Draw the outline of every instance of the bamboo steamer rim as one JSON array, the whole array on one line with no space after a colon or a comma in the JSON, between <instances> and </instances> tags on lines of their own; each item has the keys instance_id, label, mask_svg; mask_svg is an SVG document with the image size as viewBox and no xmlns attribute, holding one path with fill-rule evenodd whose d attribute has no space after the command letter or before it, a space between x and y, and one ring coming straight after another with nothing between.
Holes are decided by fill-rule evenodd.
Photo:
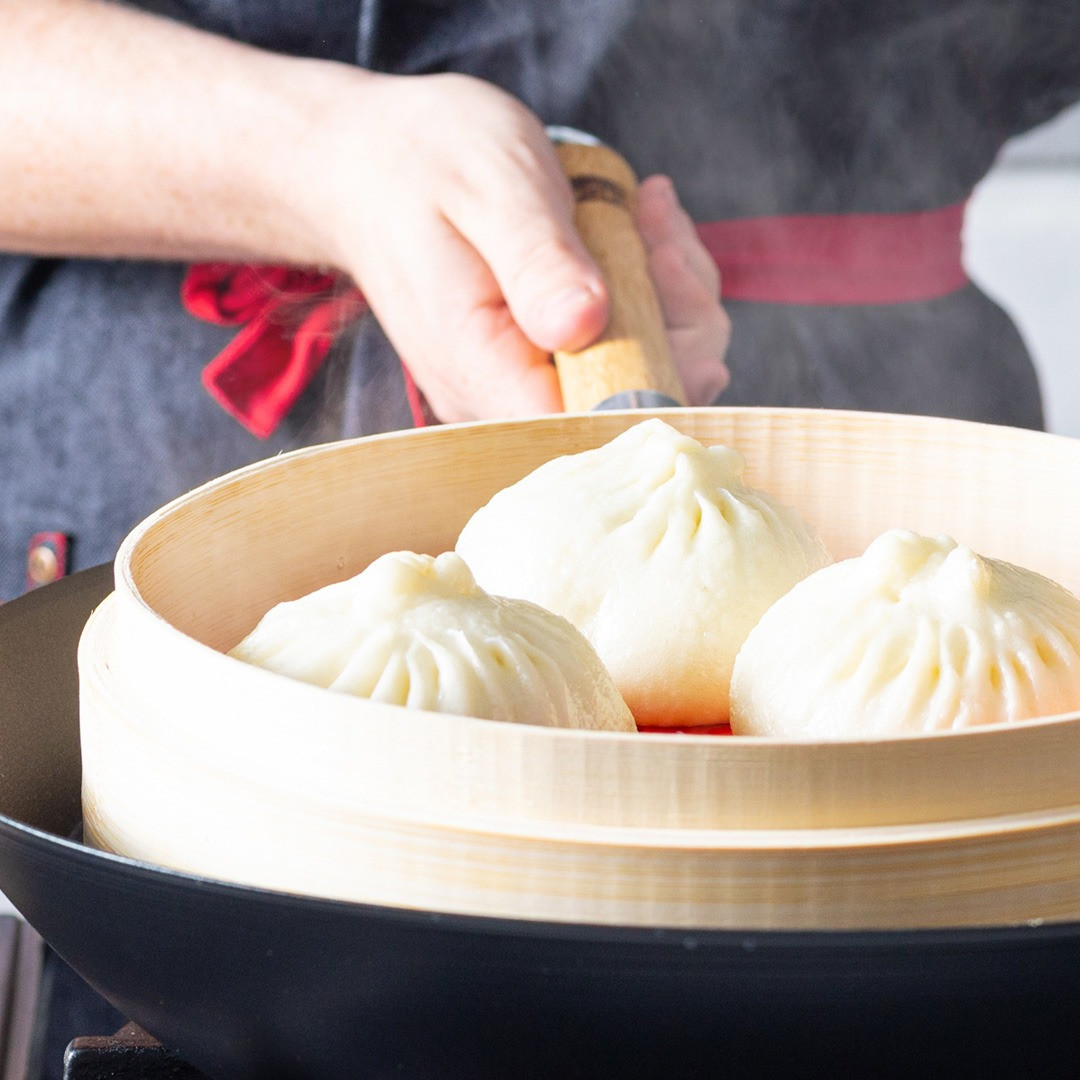
<instances>
[{"instance_id":1,"label":"bamboo steamer rim","mask_svg":"<svg viewBox=\"0 0 1080 1080\"><path fill-rule=\"evenodd\" d=\"M494 738L508 730L539 742L596 742L602 744L638 745L645 743L659 747L693 747L705 749L761 747L782 748L800 752L812 752L813 748L870 747L892 744L980 739L983 743L992 737L1007 740L1020 737L1024 731L1037 727L1050 728L1080 722L1080 711L952 730L921 733L904 732L885 736L823 740L725 734L696 734L691 731L651 731L639 732L562 728L528 724L516 724L472 716L437 712L380 702L380 709L397 714L402 722L461 725ZM328 692L346 700L342 710L355 710L357 722L364 720L366 699L337 693L254 665L244 665L250 669L250 683L264 682L267 692L282 692L287 684L288 692L296 696L298 705L308 704L313 711L323 709ZM222 672L234 670L233 665L244 663L184 634L185 644L200 652L208 663L217 664L219 659L228 666ZM167 620L143 602L144 612L169 631L178 632Z\"/></svg>"},{"instance_id":2,"label":"bamboo steamer rim","mask_svg":"<svg viewBox=\"0 0 1080 1080\"><path fill-rule=\"evenodd\" d=\"M402 827L416 826L434 834L462 834L551 843L568 842L581 847L709 851L771 850L840 851L858 848L883 848L898 845L929 845L997 836L1017 836L1080 826L1080 804L1069 806L975 818L882 825L793 828L676 828L606 825L510 819L500 815L459 815L440 813L437 818L417 813L384 813L379 816ZM108 619L112 595L91 615L91 625ZM401 709L417 715L442 719L444 714ZM482 724L505 728L505 722L478 720ZM615 733L586 731L579 734L606 737ZM89 681L96 684L106 682L91 671ZM281 679L286 677L259 669L259 674ZM708 743L714 737L696 737ZM96 800L88 793L88 806ZM299 683L308 690L320 689ZM573 734L563 728L561 734Z\"/></svg>"}]
</instances>

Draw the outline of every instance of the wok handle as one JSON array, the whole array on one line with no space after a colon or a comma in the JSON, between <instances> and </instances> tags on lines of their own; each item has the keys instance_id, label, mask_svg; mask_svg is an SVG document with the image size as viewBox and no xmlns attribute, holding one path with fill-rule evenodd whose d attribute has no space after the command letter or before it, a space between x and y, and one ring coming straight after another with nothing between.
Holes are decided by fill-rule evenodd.
<instances>
[{"instance_id":1,"label":"wok handle","mask_svg":"<svg viewBox=\"0 0 1080 1080\"><path fill-rule=\"evenodd\" d=\"M610 299L610 317L602 337L579 352L556 352L554 356L566 412L588 412L614 396L637 391L656 391L673 400L668 404L686 404L686 396L669 351L660 305L648 269L646 250L636 226L634 211L637 180L629 164L610 147L570 142L557 143L556 150L575 192L575 226L607 282Z\"/></svg>"}]
</instances>

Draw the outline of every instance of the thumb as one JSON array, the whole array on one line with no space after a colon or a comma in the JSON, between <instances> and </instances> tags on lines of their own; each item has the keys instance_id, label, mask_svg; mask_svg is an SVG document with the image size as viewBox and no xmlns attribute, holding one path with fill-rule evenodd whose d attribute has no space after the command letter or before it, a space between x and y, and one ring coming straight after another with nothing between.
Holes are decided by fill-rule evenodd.
<instances>
[{"instance_id":1,"label":"thumb","mask_svg":"<svg viewBox=\"0 0 1080 1080\"><path fill-rule=\"evenodd\" d=\"M486 198L465 200L449 218L490 268L516 324L531 341L545 351L582 349L600 335L608 320L608 291L602 276L573 226L573 195L548 139L543 135L530 155L506 155L500 169L488 172Z\"/></svg>"}]
</instances>

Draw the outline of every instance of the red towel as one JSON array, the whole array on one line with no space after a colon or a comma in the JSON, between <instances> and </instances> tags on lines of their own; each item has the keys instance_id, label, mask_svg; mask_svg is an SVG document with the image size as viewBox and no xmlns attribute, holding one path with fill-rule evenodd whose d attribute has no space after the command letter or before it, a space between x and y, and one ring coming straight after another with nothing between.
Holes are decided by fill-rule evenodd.
<instances>
[{"instance_id":1,"label":"red towel","mask_svg":"<svg viewBox=\"0 0 1080 1080\"><path fill-rule=\"evenodd\" d=\"M236 337L203 371L202 382L210 394L234 417L260 439L272 433L313 377L340 331L367 308L362 294L339 275L283 267L214 263L191 266L182 286L182 301L192 315L219 325L243 325Z\"/></svg>"}]
</instances>

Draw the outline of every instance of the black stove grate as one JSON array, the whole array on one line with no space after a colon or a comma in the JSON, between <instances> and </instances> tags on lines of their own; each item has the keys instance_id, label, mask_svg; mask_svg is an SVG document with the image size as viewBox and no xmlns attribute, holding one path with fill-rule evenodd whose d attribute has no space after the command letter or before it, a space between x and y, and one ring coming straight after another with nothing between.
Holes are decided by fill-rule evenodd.
<instances>
[{"instance_id":1,"label":"black stove grate","mask_svg":"<svg viewBox=\"0 0 1080 1080\"><path fill-rule=\"evenodd\" d=\"M135 1024L129 1023L114 1035L102 1037L78 1037L70 1043L64 1055L64 1080L205 1080L204 1075L178 1058Z\"/></svg>"},{"instance_id":2,"label":"black stove grate","mask_svg":"<svg viewBox=\"0 0 1080 1080\"><path fill-rule=\"evenodd\" d=\"M0 1080L206 1080L203 1075L166 1048L108 1004L52 952L26 923L12 915L0 915ZM86 1037L86 1031L112 1032L116 1034Z\"/></svg>"}]
</instances>

